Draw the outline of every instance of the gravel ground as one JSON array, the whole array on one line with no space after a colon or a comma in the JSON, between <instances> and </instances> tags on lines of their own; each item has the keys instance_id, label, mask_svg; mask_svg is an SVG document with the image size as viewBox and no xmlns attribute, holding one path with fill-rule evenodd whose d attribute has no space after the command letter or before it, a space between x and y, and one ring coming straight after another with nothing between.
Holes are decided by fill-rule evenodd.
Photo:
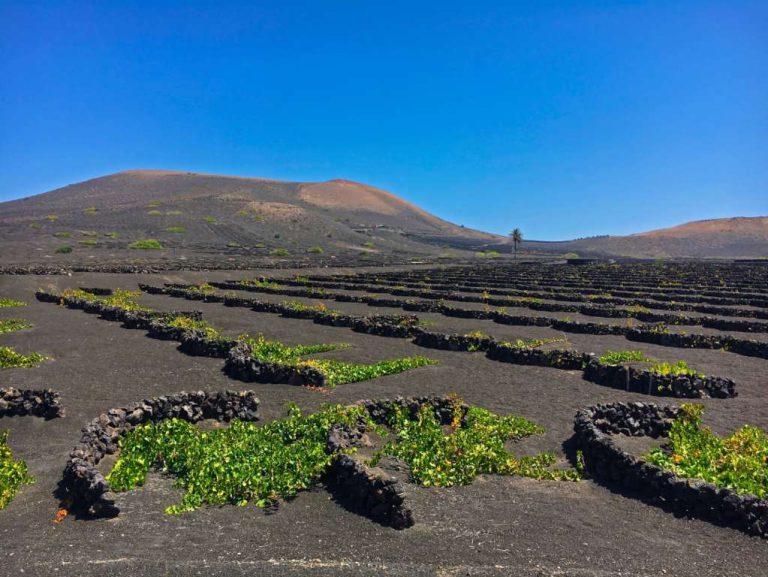
<instances>
[{"instance_id":1,"label":"gravel ground","mask_svg":"<svg viewBox=\"0 0 768 577\"><path fill-rule=\"evenodd\" d=\"M161 275L76 274L71 277L0 277L0 294L28 301L29 307L0 310L1 317L24 317L35 325L31 330L0 336L0 342L23 352L35 350L54 358L37 368L0 371L0 386L51 387L61 391L68 417L48 422L31 417L2 419L0 428L10 430L10 443L17 456L26 460L37 483L24 487L0 516L0 575L262 575L437 575L441 576L554 575L591 576L636 575L763 576L768 565L767 541L701 521L680 518L590 481L561 483L510 477L483 476L467 487L431 489L407 487L417 525L403 532L384 528L337 505L323 488L304 493L271 516L253 507L210 507L174 518L162 512L181 497L168 479L152 474L146 487L120 496L121 515L114 520L80 520L70 517L58 526L52 522L58 503L52 495L71 447L79 440L79 428L104 410L146 397L183 390L254 388L261 400L264 420L280 417L288 400L312 411L325 402L351 402L363 398L453 393L496 412L520 414L546 427L546 434L519 442L519 452L556 450L565 464L562 447L572 434L573 417L578 408L599 402L641 400L649 398L583 382L580 373L491 362L479 354L429 350L400 339L385 338L252 311L162 297L142 297L142 301L161 310L199 308L210 322L234 334L246 331L293 343L350 342L354 348L333 353L336 358L365 361L416 354L437 358L439 365L363 383L340 386L328 396L289 385L249 385L230 380L220 371L224 361L180 354L175 343L149 339L143 331L126 329L83 312L35 302L32 292L38 288L86 286L134 287L138 283L187 282L259 275L222 272ZM707 400L706 423L724 433L746 422L768 427L767 361L716 351L679 349L630 342L623 338L568 334L569 341L579 350L639 349L665 360L685 360L704 372L735 378L740 395L734 400ZM436 315L436 330L483 330L497 337L554 336L555 331L533 327L510 327L484 321L452 319ZM398 311L362 306L366 313ZM330 307L350 310L345 303L328 303Z\"/></svg>"}]
</instances>

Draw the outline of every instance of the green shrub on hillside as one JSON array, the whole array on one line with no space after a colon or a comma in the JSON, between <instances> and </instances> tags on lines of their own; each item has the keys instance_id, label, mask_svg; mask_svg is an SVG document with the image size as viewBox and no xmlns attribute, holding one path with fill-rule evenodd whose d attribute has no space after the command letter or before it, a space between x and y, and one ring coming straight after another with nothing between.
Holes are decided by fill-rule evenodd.
<instances>
[{"instance_id":1,"label":"green shrub on hillside","mask_svg":"<svg viewBox=\"0 0 768 577\"><path fill-rule=\"evenodd\" d=\"M479 258L497 258L501 257L501 254L497 251L491 250L488 250L484 251L480 251L475 253L475 256Z\"/></svg>"},{"instance_id":2,"label":"green shrub on hillside","mask_svg":"<svg viewBox=\"0 0 768 577\"><path fill-rule=\"evenodd\" d=\"M142 239L130 243L128 246L129 249L152 250L160 250L164 248L161 243L154 239Z\"/></svg>"},{"instance_id":3,"label":"green shrub on hillside","mask_svg":"<svg viewBox=\"0 0 768 577\"><path fill-rule=\"evenodd\" d=\"M73 247L69 245L62 245L58 247L53 251L57 254L67 254L72 252L73 251Z\"/></svg>"}]
</instances>

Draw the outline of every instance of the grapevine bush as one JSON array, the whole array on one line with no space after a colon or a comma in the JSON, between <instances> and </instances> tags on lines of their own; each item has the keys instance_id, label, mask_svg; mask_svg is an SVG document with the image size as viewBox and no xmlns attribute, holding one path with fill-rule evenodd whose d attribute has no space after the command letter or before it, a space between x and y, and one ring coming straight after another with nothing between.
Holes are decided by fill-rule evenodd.
<instances>
[{"instance_id":1,"label":"grapevine bush","mask_svg":"<svg viewBox=\"0 0 768 577\"><path fill-rule=\"evenodd\" d=\"M22 319L16 319L13 318L9 319L0 319L0 334L3 334L27 329L32 327L32 325L26 321Z\"/></svg>"},{"instance_id":2,"label":"grapevine bush","mask_svg":"<svg viewBox=\"0 0 768 577\"><path fill-rule=\"evenodd\" d=\"M18 491L23 484L30 484L35 481L28 473L27 464L22 460L15 460L12 452L7 443L8 431L2 431L0 434L0 510L5 508Z\"/></svg>"},{"instance_id":3,"label":"grapevine bush","mask_svg":"<svg viewBox=\"0 0 768 577\"><path fill-rule=\"evenodd\" d=\"M479 407L469 407L463 417L461 402L456 402L449 433L445 431L431 407L423 405L414 420L406 409L395 406L389 416L389 423L396 437L395 441L389 442L373 459L374 464L384 455L396 457L408 463L413 480L423 486L449 486L470 484L478 474L518 475L538 479L563 480L577 480L582 476L577 470L550 470L556 459L554 453L543 453L535 456L516 458L505 449L505 442L544 432L541 427L523 418L514 415L502 417Z\"/></svg>"},{"instance_id":4,"label":"grapevine bush","mask_svg":"<svg viewBox=\"0 0 768 577\"><path fill-rule=\"evenodd\" d=\"M741 494L750 493L764 499L768 497L768 432L755 426L745 425L726 438L719 437L701 424L703 405L683 404L677 417L671 426L668 446L651 450L645 457L648 462L668 470L681 477L701 479L722 488L727 488Z\"/></svg>"},{"instance_id":5,"label":"grapevine bush","mask_svg":"<svg viewBox=\"0 0 768 577\"><path fill-rule=\"evenodd\" d=\"M151 467L156 466L176 478L176 484L187 491L179 504L168 507L165 511L171 515L194 510L205 504L219 505L228 504L244 505L251 503L263 508L282 499L288 499L317 482L336 457L325 450L328 431L333 424L353 425L365 415L362 407L344 407L340 405L325 405L320 412L305 417L296 405L288 405L288 417L262 426L234 419L228 428L204 431L185 421L172 419L156 424L141 425L120 439L121 456L107 477L113 490L126 491L142 485Z\"/></svg>"},{"instance_id":6,"label":"grapevine bush","mask_svg":"<svg viewBox=\"0 0 768 577\"><path fill-rule=\"evenodd\" d=\"M43 361L48 359L45 356L34 352L27 355L17 353L14 349L4 346L0 348L0 368L31 368L36 366Z\"/></svg>"}]
</instances>

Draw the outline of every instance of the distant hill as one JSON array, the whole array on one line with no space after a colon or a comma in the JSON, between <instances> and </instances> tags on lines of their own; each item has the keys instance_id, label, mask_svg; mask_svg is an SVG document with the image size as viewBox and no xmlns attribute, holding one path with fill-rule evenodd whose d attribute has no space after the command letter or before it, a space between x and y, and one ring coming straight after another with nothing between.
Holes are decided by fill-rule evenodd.
<instances>
[{"instance_id":1,"label":"distant hill","mask_svg":"<svg viewBox=\"0 0 768 577\"><path fill-rule=\"evenodd\" d=\"M526 243L527 249L554 253L574 252L582 256L602 255L647 258L751 258L768 257L768 217L737 217L689 222L678 226L625 236L605 236L558 242L534 242Z\"/></svg>"},{"instance_id":2,"label":"distant hill","mask_svg":"<svg viewBox=\"0 0 768 577\"><path fill-rule=\"evenodd\" d=\"M5 263L48 262L55 259L73 262L143 258L176 258L256 256L282 258L329 258L334 255L346 258L362 256L375 260L397 256L400 260L421 256L436 256L450 249L478 250L490 243L503 242L503 237L465 228L443 220L384 190L347 180L308 183L154 170L130 170L78 183L32 197L0 203L0 259ZM163 251L129 250L130 243L144 239L158 240Z\"/></svg>"},{"instance_id":3,"label":"distant hill","mask_svg":"<svg viewBox=\"0 0 768 577\"><path fill-rule=\"evenodd\" d=\"M32 197L0 203L0 264L81 264L176 261L212 263L231 262L304 262L330 264L358 262L405 262L412 260L463 257L474 257L476 251L496 250L508 254L513 250L508 238L459 226L439 218L389 192L368 185L341 179L309 183L155 170L130 170L78 183ZM751 258L768 256L768 216L700 221L628 236L606 236L555 242L525 241L521 255L549 257L575 253L582 257L605 256L652 258ZM158 241L161 250L131 249L132 243L150 239Z\"/></svg>"}]
</instances>

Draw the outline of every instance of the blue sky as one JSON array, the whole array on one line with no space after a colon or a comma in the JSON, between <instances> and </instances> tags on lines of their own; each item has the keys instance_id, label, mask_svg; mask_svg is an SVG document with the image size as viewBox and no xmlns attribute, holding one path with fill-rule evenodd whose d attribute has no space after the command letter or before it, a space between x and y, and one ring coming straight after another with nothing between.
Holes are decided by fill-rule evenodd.
<instances>
[{"instance_id":1,"label":"blue sky","mask_svg":"<svg viewBox=\"0 0 768 577\"><path fill-rule=\"evenodd\" d=\"M635 232L697 219L768 213L768 3L731 1L587 2L316 1L181 2L0 2L0 201L20 197L127 168L162 168L308 181L347 178L383 187L451 221L501 234L520 226L527 238L550 239Z\"/></svg>"}]
</instances>

